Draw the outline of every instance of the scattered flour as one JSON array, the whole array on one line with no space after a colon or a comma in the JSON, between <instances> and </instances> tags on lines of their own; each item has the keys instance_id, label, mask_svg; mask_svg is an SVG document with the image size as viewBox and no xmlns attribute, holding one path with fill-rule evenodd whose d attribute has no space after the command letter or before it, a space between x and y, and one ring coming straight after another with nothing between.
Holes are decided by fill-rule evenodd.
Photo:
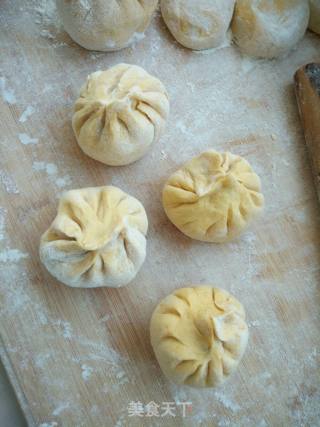
<instances>
[{"instance_id":1,"label":"scattered flour","mask_svg":"<svg viewBox=\"0 0 320 427\"><path fill-rule=\"evenodd\" d=\"M128 41L127 44L128 47L132 46L133 48L135 44L139 42L145 38L145 34L143 33L142 33L135 32Z\"/></svg>"},{"instance_id":2,"label":"scattered flour","mask_svg":"<svg viewBox=\"0 0 320 427\"><path fill-rule=\"evenodd\" d=\"M84 381L88 381L90 377L93 372L93 368L85 364L81 365L82 372L81 374Z\"/></svg>"},{"instance_id":3,"label":"scattered flour","mask_svg":"<svg viewBox=\"0 0 320 427\"><path fill-rule=\"evenodd\" d=\"M239 405L223 394L222 392L216 391L214 394L215 398L227 409L235 413L236 412L237 412L241 409Z\"/></svg>"},{"instance_id":4,"label":"scattered flour","mask_svg":"<svg viewBox=\"0 0 320 427\"><path fill-rule=\"evenodd\" d=\"M23 112L20 117L19 120L19 122L23 123L27 121L30 116L35 112L35 110L30 104Z\"/></svg>"},{"instance_id":5,"label":"scattered flour","mask_svg":"<svg viewBox=\"0 0 320 427\"><path fill-rule=\"evenodd\" d=\"M47 163L40 161L34 161L32 166L34 170L38 171L42 171L46 172L49 177L49 178L58 188L62 188L67 186L71 184L71 178L68 174L62 177L58 176L58 168L55 164L51 163Z\"/></svg>"},{"instance_id":6,"label":"scattered flour","mask_svg":"<svg viewBox=\"0 0 320 427\"><path fill-rule=\"evenodd\" d=\"M164 161L165 160L168 158L168 154L163 150L160 151L161 157Z\"/></svg>"},{"instance_id":7,"label":"scattered flour","mask_svg":"<svg viewBox=\"0 0 320 427\"><path fill-rule=\"evenodd\" d=\"M0 181L8 194L18 194L20 193L18 188L12 177L2 170L0 170Z\"/></svg>"},{"instance_id":8,"label":"scattered flour","mask_svg":"<svg viewBox=\"0 0 320 427\"><path fill-rule=\"evenodd\" d=\"M115 425L113 426L116 427L123 427L123 421L125 420L126 416L125 414L122 414L118 419Z\"/></svg>"},{"instance_id":9,"label":"scattered flour","mask_svg":"<svg viewBox=\"0 0 320 427\"><path fill-rule=\"evenodd\" d=\"M58 169L56 165L52 163L48 163L35 161L33 164L33 169L37 171L44 171L49 175L55 175L58 173Z\"/></svg>"},{"instance_id":10,"label":"scattered flour","mask_svg":"<svg viewBox=\"0 0 320 427\"><path fill-rule=\"evenodd\" d=\"M54 416L58 416L64 411L70 407L70 403L68 402L63 402L60 404L53 410L52 415Z\"/></svg>"},{"instance_id":11,"label":"scattered flour","mask_svg":"<svg viewBox=\"0 0 320 427\"><path fill-rule=\"evenodd\" d=\"M68 338L68 339L72 338L73 334L73 330L71 325L69 322L59 319L52 322L53 325L58 327L59 331L61 331L64 338Z\"/></svg>"},{"instance_id":12,"label":"scattered flour","mask_svg":"<svg viewBox=\"0 0 320 427\"><path fill-rule=\"evenodd\" d=\"M259 320L252 320L254 321L249 321L248 324L249 328L252 327L257 327L261 325L259 324L261 324Z\"/></svg>"},{"instance_id":13,"label":"scattered flour","mask_svg":"<svg viewBox=\"0 0 320 427\"><path fill-rule=\"evenodd\" d=\"M19 132L18 137L20 141L23 145L33 145L38 143L38 139L36 138L32 138L28 135L24 133L20 133Z\"/></svg>"},{"instance_id":14,"label":"scattered flour","mask_svg":"<svg viewBox=\"0 0 320 427\"><path fill-rule=\"evenodd\" d=\"M50 353L43 353L45 354L40 353L35 355L35 366L39 368L44 368L48 361L50 361L50 360L52 356Z\"/></svg>"},{"instance_id":15,"label":"scattered flour","mask_svg":"<svg viewBox=\"0 0 320 427\"><path fill-rule=\"evenodd\" d=\"M15 249L5 249L0 252L0 262L5 263L16 263L23 259L27 258L29 255L20 251L21 250Z\"/></svg>"},{"instance_id":16,"label":"scattered flour","mask_svg":"<svg viewBox=\"0 0 320 427\"><path fill-rule=\"evenodd\" d=\"M187 128L184 123L180 120L179 119L176 123L176 127L181 133L189 136L189 132Z\"/></svg>"},{"instance_id":17,"label":"scattered flour","mask_svg":"<svg viewBox=\"0 0 320 427\"><path fill-rule=\"evenodd\" d=\"M6 86L6 81L4 77L1 77L0 80L0 94L4 101L10 104L14 104L16 103L16 99L14 91Z\"/></svg>"},{"instance_id":18,"label":"scattered flour","mask_svg":"<svg viewBox=\"0 0 320 427\"><path fill-rule=\"evenodd\" d=\"M5 223L6 209L2 207L0 207L0 241L5 239Z\"/></svg>"}]
</instances>

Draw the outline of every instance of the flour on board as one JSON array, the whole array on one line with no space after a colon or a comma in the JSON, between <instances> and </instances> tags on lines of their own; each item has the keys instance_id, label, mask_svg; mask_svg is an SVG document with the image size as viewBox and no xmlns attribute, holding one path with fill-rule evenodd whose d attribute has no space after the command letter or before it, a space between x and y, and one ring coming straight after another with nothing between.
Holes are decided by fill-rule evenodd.
<instances>
[{"instance_id":1,"label":"flour on board","mask_svg":"<svg viewBox=\"0 0 320 427\"><path fill-rule=\"evenodd\" d=\"M62 402L53 410L52 415L54 416L58 416L63 412L70 407L70 403L68 402Z\"/></svg>"},{"instance_id":2,"label":"flour on board","mask_svg":"<svg viewBox=\"0 0 320 427\"><path fill-rule=\"evenodd\" d=\"M10 175L6 172L4 170L0 170L0 182L3 186L8 194L18 194L20 193L18 188L11 175Z\"/></svg>"},{"instance_id":3,"label":"flour on board","mask_svg":"<svg viewBox=\"0 0 320 427\"><path fill-rule=\"evenodd\" d=\"M33 107L30 105L26 107L26 108L21 115L19 119L19 122L23 123L27 121L28 119L35 111L34 107Z\"/></svg>"},{"instance_id":4,"label":"flour on board","mask_svg":"<svg viewBox=\"0 0 320 427\"><path fill-rule=\"evenodd\" d=\"M93 368L85 364L84 363L81 367L82 372L81 374L84 381L88 381L90 377L93 372Z\"/></svg>"},{"instance_id":5,"label":"flour on board","mask_svg":"<svg viewBox=\"0 0 320 427\"><path fill-rule=\"evenodd\" d=\"M38 143L38 139L37 138L33 138L28 135L25 133L20 133L19 132L18 137L20 141L23 145L33 145Z\"/></svg>"},{"instance_id":6,"label":"flour on board","mask_svg":"<svg viewBox=\"0 0 320 427\"><path fill-rule=\"evenodd\" d=\"M0 252L0 263L9 263L11 262L16 263L23 259L24 259L28 258L28 254L24 253L17 249L5 249Z\"/></svg>"},{"instance_id":7,"label":"flour on board","mask_svg":"<svg viewBox=\"0 0 320 427\"><path fill-rule=\"evenodd\" d=\"M14 104L17 102L16 99L15 95L14 90L6 86L6 79L3 77L1 77L0 80L0 94L3 100L8 103L10 104Z\"/></svg>"},{"instance_id":8,"label":"flour on board","mask_svg":"<svg viewBox=\"0 0 320 427\"><path fill-rule=\"evenodd\" d=\"M58 173L59 173L58 168L55 164L51 163L47 163L42 161L34 161L32 166L35 171L45 171L48 176L51 182L57 186L59 188L63 188L71 184L71 178L69 175L59 176Z\"/></svg>"}]
</instances>

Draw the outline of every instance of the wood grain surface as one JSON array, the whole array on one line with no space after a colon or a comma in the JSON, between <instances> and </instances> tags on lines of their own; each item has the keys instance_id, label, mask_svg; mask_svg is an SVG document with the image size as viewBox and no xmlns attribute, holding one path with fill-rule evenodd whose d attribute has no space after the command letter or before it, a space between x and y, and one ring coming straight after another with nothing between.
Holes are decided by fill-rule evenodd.
<instances>
[{"instance_id":1,"label":"wood grain surface","mask_svg":"<svg viewBox=\"0 0 320 427\"><path fill-rule=\"evenodd\" d=\"M314 178L319 200L320 202L320 64L311 63L299 68L295 74L295 88L299 111L301 120L310 157Z\"/></svg>"},{"instance_id":2,"label":"wood grain surface","mask_svg":"<svg viewBox=\"0 0 320 427\"><path fill-rule=\"evenodd\" d=\"M304 64L320 61L320 38L310 32L286 58L273 61L257 61L241 56L234 46L199 54L182 48L174 41L157 14L143 40L136 46L111 54L89 52L77 46L59 26L52 0L2 0L0 12L1 103L0 212L0 280L2 357L30 425L45 427L210 426L219 427L318 426L320 417L319 351L320 261L319 209L294 95L293 80L294 71ZM71 289L55 281L41 265L38 254L39 239L54 217L59 197L64 190L112 183L138 198L145 206L149 218L148 249L146 262L134 281L124 289ZM250 330L248 349L236 373L225 385L215 390L198 390L173 385L162 375L150 346L148 327L151 314L159 300L175 289L190 284L213 284L232 292L245 306ZM165 134L143 159L127 167L111 168L92 160L83 154L77 145L71 129L72 106L87 75L99 69L105 69L120 62L136 63L162 80L170 93L171 113ZM242 237L233 243L217 245L193 241L178 232L165 216L161 204L161 189L167 177L189 158L210 147L243 155L261 177L266 201L265 212ZM161 406L170 401L176 406L176 416L148 417L129 416L128 407L133 402L148 404L151 400ZM186 415L182 417L180 402L193 402Z\"/></svg>"}]
</instances>

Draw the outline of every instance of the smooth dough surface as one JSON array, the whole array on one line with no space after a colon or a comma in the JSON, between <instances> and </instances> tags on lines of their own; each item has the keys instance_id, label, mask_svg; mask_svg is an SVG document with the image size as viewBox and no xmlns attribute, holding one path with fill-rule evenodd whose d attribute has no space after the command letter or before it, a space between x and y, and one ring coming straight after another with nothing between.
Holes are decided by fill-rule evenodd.
<instances>
[{"instance_id":1,"label":"smooth dough surface","mask_svg":"<svg viewBox=\"0 0 320 427\"><path fill-rule=\"evenodd\" d=\"M72 122L74 132L78 142L83 151L89 156L108 165L116 166L129 164L141 158L147 151L153 142L158 140L164 128L169 111L169 102L167 93L163 84L140 67L127 64L120 64L105 71L98 71L88 76L86 84L81 89L80 96L75 104Z\"/></svg>"},{"instance_id":2,"label":"smooth dough surface","mask_svg":"<svg viewBox=\"0 0 320 427\"><path fill-rule=\"evenodd\" d=\"M310 14L309 29L310 29L315 32L315 33L320 34L320 0L309 0L310 8Z\"/></svg>"},{"instance_id":3,"label":"smooth dough surface","mask_svg":"<svg viewBox=\"0 0 320 427\"><path fill-rule=\"evenodd\" d=\"M221 45L225 40L227 31L230 24L234 8L235 0L161 0L161 10L164 21L172 34L179 43L188 48L197 50L213 48Z\"/></svg>"},{"instance_id":4,"label":"smooth dough surface","mask_svg":"<svg viewBox=\"0 0 320 427\"><path fill-rule=\"evenodd\" d=\"M144 32L149 24L153 13L157 5L157 0L57 0L57 6L63 25L65 29L73 40L83 47L90 50L107 51L118 50L128 46L144 37Z\"/></svg>"},{"instance_id":5,"label":"smooth dough surface","mask_svg":"<svg viewBox=\"0 0 320 427\"><path fill-rule=\"evenodd\" d=\"M180 169L170 176L163 189L163 206L168 217L179 230L191 238L198 240L217 243L229 241L239 235L247 227L249 223L263 208L264 200L261 190L260 179L254 172L248 162L242 157L228 153L219 153L214 150L208 150L188 162Z\"/></svg>"},{"instance_id":6,"label":"smooth dough surface","mask_svg":"<svg viewBox=\"0 0 320 427\"><path fill-rule=\"evenodd\" d=\"M240 48L242 52L254 57L267 58L274 58L285 54L292 49L303 36L308 26L309 14L309 8L307 0L237 0L234 15L232 22L232 29L235 42Z\"/></svg>"},{"instance_id":7,"label":"smooth dough surface","mask_svg":"<svg viewBox=\"0 0 320 427\"><path fill-rule=\"evenodd\" d=\"M47 270L57 279L68 286L85 288L100 287L119 287L128 284L136 275L143 263L146 255L146 236L148 225L147 217L143 206L137 199L112 186L106 186L67 191L62 197L59 204L57 215L50 227L41 237L40 248L40 257Z\"/></svg>"},{"instance_id":8,"label":"smooth dough surface","mask_svg":"<svg viewBox=\"0 0 320 427\"><path fill-rule=\"evenodd\" d=\"M209 286L200 286L179 289L162 300L153 313L150 326L151 343L160 366L165 375L176 384L183 384L195 387L214 387L224 382L229 375L236 369L244 353L248 339L248 329L245 319L245 312L243 306L232 296L227 291Z\"/></svg>"}]
</instances>

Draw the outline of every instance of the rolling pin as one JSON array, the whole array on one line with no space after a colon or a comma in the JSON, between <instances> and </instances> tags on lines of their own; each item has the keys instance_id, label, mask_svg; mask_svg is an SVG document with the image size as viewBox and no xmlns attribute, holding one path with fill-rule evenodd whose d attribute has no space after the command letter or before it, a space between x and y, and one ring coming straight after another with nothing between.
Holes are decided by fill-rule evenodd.
<instances>
[{"instance_id":1,"label":"rolling pin","mask_svg":"<svg viewBox=\"0 0 320 427\"><path fill-rule=\"evenodd\" d=\"M320 64L314 63L310 63L298 69L294 76L295 84L295 91L306 142L312 167L316 188L319 200L320 202Z\"/></svg>"}]
</instances>

